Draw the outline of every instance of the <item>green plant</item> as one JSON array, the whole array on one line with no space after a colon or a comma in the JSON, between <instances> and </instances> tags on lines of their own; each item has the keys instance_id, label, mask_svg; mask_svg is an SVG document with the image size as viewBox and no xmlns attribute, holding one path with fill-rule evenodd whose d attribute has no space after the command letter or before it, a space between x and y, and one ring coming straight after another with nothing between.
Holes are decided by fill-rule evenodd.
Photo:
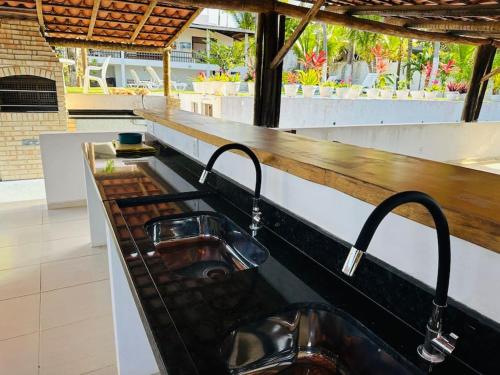
<instances>
[{"instance_id":1,"label":"green plant","mask_svg":"<svg viewBox=\"0 0 500 375\"><path fill-rule=\"evenodd\" d=\"M320 83L320 86L323 87L329 87L333 88L337 87L337 86L336 82L332 81L327 81Z\"/></svg>"},{"instance_id":2,"label":"green plant","mask_svg":"<svg viewBox=\"0 0 500 375\"><path fill-rule=\"evenodd\" d=\"M210 41L210 53L200 53L200 57L205 63L212 64L216 65L220 67L221 72L227 72L231 69L237 66L242 66L244 63L244 45L240 42L234 42L233 45L229 46L217 41Z\"/></svg>"},{"instance_id":3,"label":"green plant","mask_svg":"<svg viewBox=\"0 0 500 375\"><path fill-rule=\"evenodd\" d=\"M302 71L303 70L298 71L298 81L304 86L313 86L318 85L320 81L320 77L318 71L313 69L308 69L310 70Z\"/></svg>"},{"instance_id":4,"label":"green plant","mask_svg":"<svg viewBox=\"0 0 500 375\"><path fill-rule=\"evenodd\" d=\"M428 85L425 89L425 91L432 92L439 92L444 91L444 89L442 85L441 85L436 81L435 80L432 84Z\"/></svg>"},{"instance_id":5,"label":"green plant","mask_svg":"<svg viewBox=\"0 0 500 375\"><path fill-rule=\"evenodd\" d=\"M408 84L406 80L400 80L398 83L398 90L404 90L408 89Z\"/></svg>"},{"instance_id":6,"label":"green plant","mask_svg":"<svg viewBox=\"0 0 500 375\"><path fill-rule=\"evenodd\" d=\"M229 82L240 82L240 74L238 73L234 73L236 74L228 75L227 74Z\"/></svg>"},{"instance_id":7,"label":"green plant","mask_svg":"<svg viewBox=\"0 0 500 375\"><path fill-rule=\"evenodd\" d=\"M492 80L493 82L493 94L497 95L500 94L500 74L498 74L494 76Z\"/></svg>"},{"instance_id":8,"label":"green plant","mask_svg":"<svg viewBox=\"0 0 500 375\"><path fill-rule=\"evenodd\" d=\"M283 72L282 79L283 84L297 84L299 79L298 75L294 72L290 72L292 71L288 72Z\"/></svg>"},{"instance_id":9,"label":"green plant","mask_svg":"<svg viewBox=\"0 0 500 375\"><path fill-rule=\"evenodd\" d=\"M394 77L393 75L389 73L390 74L383 74L378 77L376 84L376 88L383 89L384 89L390 85L393 85L394 83Z\"/></svg>"},{"instance_id":10,"label":"green plant","mask_svg":"<svg viewBox=\"0 0 500 375\"><path fill-rule=\"evenodd\" d=\"M359 85L353 85L352 84L351 89L358 90L363 89L363 86Z\"/></svg>"},{"instance_id":11,"label":"green plant","mask_svg":"<svg viewBox=\"0 0 500 375\"><path fill-rule=\"evenodd\" d=\"M342 81L344 80L341 81L337 83L336 83L335 87L338 88L347 88L351 87L351 83L346 81Z\"/></svg>"},{"instance_id":12,"label":"green plant","mask_svg":"<svg viewBox=\"0 0 500 375\"><path fill-rule=\"evenodd\" d=\"M108 161L107 159L105 166L103 170L106 173L112 173L115 169L114 160L110 159Z\"/></svg>"},{"instance_id":13,"label":"green plant","mask_svg":"<svg viewBox=\"0 0 500 375\"><path fill-rule=\"evenodd\" d=\"M194 77L193 82L203 82L207 80L207 78L204 72L199 72L195 78Z\"/></svg>"},{"instance_id":14,"label":"green plant","mask_svg":"<svg viewBox=\"0 0 500 375\"><path fill-rule=\"evenodd\" d=\"M225 73L220 72L215 74L209 78L209 81L218 82L229 82L229 76Z\"/></svg>"}]
</instances>

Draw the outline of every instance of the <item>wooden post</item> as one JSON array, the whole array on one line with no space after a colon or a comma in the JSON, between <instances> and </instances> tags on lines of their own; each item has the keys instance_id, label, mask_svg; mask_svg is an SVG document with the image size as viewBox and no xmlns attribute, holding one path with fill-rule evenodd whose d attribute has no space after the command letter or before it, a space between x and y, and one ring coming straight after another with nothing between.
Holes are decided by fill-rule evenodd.
<instances>
[{"instance_id":1,"label":"wooden post","mask_svg":"<svg viewBox=\"0 0 500 375\"><path fill-rule=\"evenodd\" d=\"M171 92L171 66L170 62L171 54L171 49L172 48L168 47L164 49L163 54L163 76L164 92L164 96L168 98L170 96Z\"/></svg>"},{"instance_id":2,"label":"wooden post","mask_svg":"<svg viewBox=\"0 0 500 375\"><path fill-rule=\"evenodd\" d=\"M468 92L466 97L462 114L462 121L468 122L477 121L479 116L487 86L489 80L481 81L484 76L491 72L492 66L496 51L496 47L489 45L484 45L477 48L473 72Z\"/></svg>"},{"instance_id":3,"label":"wooden post","mask_svg":"<svg viewBox=\"0 0 500 375\"><path fill-rule=\"evenodd\" d=\"M271 69L271 60L276 56L277 51L281 48L284 42L284 27L285 17L279 17L277 13L273 12L260 14L258 20L256 40L257 55L256 68L255 103L254 104L254 125L258 126L273 127L278 127L281 101L281 81L282 63L278 65L278 69Z\"/></svg>"}]
</instances>

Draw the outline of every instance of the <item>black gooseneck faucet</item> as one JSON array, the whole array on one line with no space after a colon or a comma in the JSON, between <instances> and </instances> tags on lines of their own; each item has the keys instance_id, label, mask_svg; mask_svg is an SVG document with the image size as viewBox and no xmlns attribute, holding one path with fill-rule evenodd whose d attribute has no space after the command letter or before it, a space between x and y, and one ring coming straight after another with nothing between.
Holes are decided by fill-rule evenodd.
<instances>
[{"instance_id":1,"label":"black gooseneck faucet","mask_svg":"<svg viewBox=\"0 0 500 375\"><path fill-rule=\"evenodd\" d=\"M201 175L199 181L200 184L204 184L207 177L216 161L221 154L229 150L238 150L247 154L254 164L256 173L256 179L252 209L252 215L251 213L252 221L250 227L254 236L256 234L257 230L261 228L262 216L259 206L260 193L261 187L262 175L260 163L254 152L246 146L238 143L231 143L222 146L213 153Z\"/></svg>"},{"instance_id":2,"label":"black gooseneck faucet","mask_svg":"<svg viewBox=\"0 0 500 375\"><path fill-rule=\"evenodd\" d=\"M450 354L454 349L458 336L452 333L448 335L442 335L442 321L447 302L451 258L449 229L447 219L437 202L427 194L415 191L408 191L395 194L384 201L371 213L364 225L342 268L342 272L349 276L353 275L363 255L367 250L375 232L382 220L395 208L406 203L418 203L424 206L430 213L434 221L437 234L439 256L437 282L431 315L426 326L426 334L424 344L420 345L417 350L419 355L428 362L439 363L445 359L445 355Z\"/></svg>"}]
</instances>

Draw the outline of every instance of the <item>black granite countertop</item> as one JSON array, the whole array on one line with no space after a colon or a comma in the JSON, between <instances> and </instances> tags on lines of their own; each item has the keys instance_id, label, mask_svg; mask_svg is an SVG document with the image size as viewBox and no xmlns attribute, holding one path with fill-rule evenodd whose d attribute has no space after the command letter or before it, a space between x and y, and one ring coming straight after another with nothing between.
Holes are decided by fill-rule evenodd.
<instances>
[{"instance_id":1,"label":"black granite countertop","mask_svg":"<svg viewBox=\"0 0 500 375\"><path fill-rule=\"evenodd\" d=\"M172 150L159 147L162 151L155 157L136 159L115 159L111 167L105 158L91 160L97 184L119 243L130 281L135 288L144 314L143 320L152 336L151 341L158 356L161 371L167 371L169 375L186 374L228 374L220 347L229 331L245 322L250 322L280 311L295 303L322 303L344 311L377 336L381 347L406 366L412 373L467 374L481 373L453 356L440 365L431 369L421 361L416 352L416 347L423 342L423 327L419 330L390 311L323 265L311 254L296 246L295 242L283 237L281 225L287 225L287 219L273 217L257 234L256 239L269 250L270 256L260 267L232 273L219 280L207 279L176 279L169 276L169 272L144 229L144 224L155 217L199 211L213 211L228 217L244 230L250 225L250 204L247 196L238 203L233 196L229 200L227 194L228 184L223 190L214 180L211 188L197 184L199 169L193 161ZM241 187L234 185L234 190L241 191ZM309 236L304 230L303 237ZM346 245L339 243L339 248Z\"/></svg>"}]
</instances>

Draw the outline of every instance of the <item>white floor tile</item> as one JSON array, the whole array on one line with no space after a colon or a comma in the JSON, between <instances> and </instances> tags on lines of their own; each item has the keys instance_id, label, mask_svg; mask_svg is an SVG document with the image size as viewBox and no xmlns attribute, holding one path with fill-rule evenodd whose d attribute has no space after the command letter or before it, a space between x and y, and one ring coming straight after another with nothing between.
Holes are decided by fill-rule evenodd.
<instances>
[{"instance_id":1,"label":"white floor tile","mask_svg":"<svg viewBox=\"0 0 500 375\"><path fill-rule=\"evenodd\" d=\"M42 214L43 224L68 221L88 219L87 207L70 207L72 208L56 209L50 209L52 210L44 209Z\"/></svg>"},{"instance_id":2,"label":"white floor tile","mask_svg":"<svg viewBox=\"0 0 500 375\"><path fill-rule=\"evenodd\" d=\"M68 221L56 222L41 225L42 231L42 235L43 241L47 241L68 238L86 236L84 235L90 236L90 229L89 224L87 219L73 220Z\"/></svg>"},{"instance_id":3,"label":"white floor tile","mask_svg":"<svg viewBox=\"0 0 500 375\"><path fill-rule=\"evenodd\" d=\"M37 265L41 262L42 247L40 243L26 243L28 244L5 247L0 247L0 270L3 270L32 265Z\"/></svg>"},{"instance_id":4,"label":"white floor tile","mask_svg":"<svg viewBox=\"0 0 500 375\"><path fill-rule=\"evenodd\" d=\"M74 237L50 241L43 242L41 249L41 262L43 263L90 255L106 253L106 247L91 247L90 236L84 235L85 236Z\"/></svg>"},{"instance_id":5,"label":"white floor tile","mask_svg":"<svg viewBox=\"0 0 500 375\"><path fill-rule=\"evenodd\" d=\"M42 330L48 329L100 316L108 315L112 313L111 304L111 295L110 291L109 280L104 280L97 282L89 283L42 293L41 298L41 305L40 322Z\"/></svg>"},{"instance_id":6,"label":"white floor tile","mask_svg":"<svg viewBox=\"0 0 500 375\"><path fill-rule=\"evenodd\" d=\"M30 266L0 271L0 300L29 295L31 294L40 293L40 265Z\"/></svg>"},{"instance_id":7,"label":"white floor tile","mask_svg":"<svg viewBox=\"0 0 500 375\"><path fill-rule=\"evenodd\" d=\"M93 371L83 374L81 375L116 375L118 374L117 369L115 365L111 365L113 366L108 366L104 368L103 368Z\"/></svg>"},{"instance_id":8,"label":"white floor tile","mask_svg":"<svg viewBox=\"0 0 500 375\"><path fill-rule=\"evenodd\" d=\"M77 323L41 331L40 350L40 375L67 375L87 373L96 370L115 364L115 354L112 319L111 315L108 316L85 320Z\"/></svg>"},{"instance_id":9,"label":"white floor tile","mask_svg":"<svg viewBox=\"0 0 500 375\"><path fill-rule=\"evenodd\" d=\"M40 294L26 296L0 301L0 340L11 338L36 332L39 330L39 316Z\"/></svg>"},{"instance_id":10,"label":"white floor tile","mask_svg":"<svg viewBox=\"0 0 500 375\"><path fill-rule=\"evenodd\" d=\"M0 373L5 375L9 374L22 375L34 375L38 374L38 364L39 342L39 332L6 340L0 341Z\"/></svg>"},{"instance_id":11,"label":"white floor tile","mask_svg":"<svg viewBox=\"0 0 500 375\"><path fill-rule=\"evenodd\" d=\"M4 229L7 228L12 228L29 226L34 225L41 225L43 216L43 209L44 205L40 204L35 205L27 207L19 208L14 207L12 208L0 208L0 228Z\"/></svg>"},{"instance_id":12,"label":"white floor tile","mask_svg":"<svg viewBox=\"0 0 500 375\"><path fill-rule=\"evenodd\" d=\"M85 283L107 279L109 275L107 259L107 254L98 254L55 262L45 263L41 265L41 285L42 291L47 291Z\"/></svg>"},{"instance_id":13,"label":"white floor tile","mask_svg":"<svg viewBox=\"0 0 500 375\"><path fill-rule=\"evenodd\" d=\"M18 227L10 228L0 228L0 248L5 247L23 246L27 244L38 243L42 243L42 225L31 225L29 226Z\"/></svg>"}]
</instances>

